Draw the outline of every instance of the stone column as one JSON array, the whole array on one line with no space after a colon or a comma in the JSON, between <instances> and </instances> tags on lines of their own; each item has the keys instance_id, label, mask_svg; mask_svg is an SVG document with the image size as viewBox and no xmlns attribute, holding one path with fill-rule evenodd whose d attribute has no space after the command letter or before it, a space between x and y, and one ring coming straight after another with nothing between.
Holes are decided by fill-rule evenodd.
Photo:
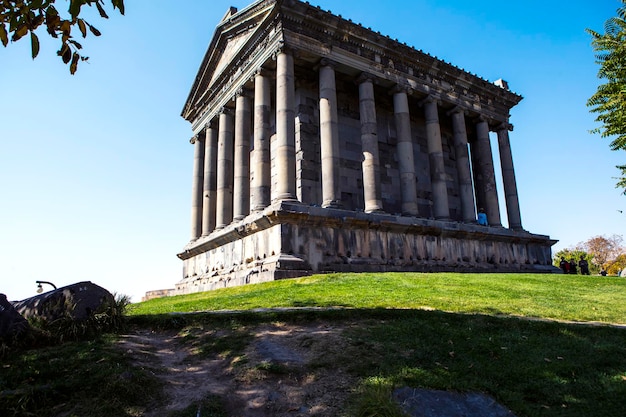
<instances>
[{"instance_id":1,"label":"stone column","mask_svg":"<svg viewBox=\"0 0 626 417\"><path fill-rule=\"evenodd\" d=\"M254 198L251 205L253 210L258 211L262 210L270 204L271 200L271 176L270 153L270 140L271 136L270 127L270 109L271 105L270 96L270 78L260 70L255 76L254 120L254 161L255 167L253 183L254 190L253 194Z\"/></svg>"},{"instance_id":2,"label":"stone column","mask_svg":"<svg viewBox=\"0 0 626 417\"><path fill-rule=\"evenodd\" d=\"M234 165L233 210L233 220L238 221L243 219L249 214L250 208L250 147L251 125L251 105L250 98L246 91L240 91L236 98L235 123Z\"/></svg>"},{"instance_id":3,"label":"stone column","mask_svg":"<svg viewBox=\"0 0 626 417\"><path fill-rule=\"evenodd\" d=\"M340 150L339 145L338 120L335 75L333 63L323 58L319 72L320 106L320 129L321 151L322 181L322 207L341 207L341 197L339 169Z\"/></svg>"},{"instance_id":4,"label":"stone column","mask_svg":"<svg viewBox=\"0 0 626 417\"><path fill-rule=\"evenodd\" d=\"M202 200L203 184L205 141L202 133L195 136L189 141L194 145L194 160L193 169L192 192L191 228L191 240L196 240L201 236L202 228Z\"/></svg>"},{"instance_id":5,"label":"stone column","mask_svg":"<svg viewBox=\"0 0 626 417\"><path fill-rule=\"evenodd\" d=\"M471 168L468 149L468 143L464 111L458 107L449 112L452 119L452 124L456 157L456 165L458 176L459 190L462 212L462 220L467 223L476 221L476 216L474 194L472 182Z\"/></svg>"},{"instance_id":6,"label":"stone column","mask_svg":"<svg viewBox=\"0 0 626 417\"><path fill-rule=\"evenodd\" d=\"M470 151L470 158L473 177L473 184L476 208L476 210L486 207L486 200L484 190L483 179L480 167L480 161L478 157L479 151L478 141L475 136L476 130L475 127L473 130L474 136L471 140L468 133L468 139ZM476 221L475 217L474 221Z\"/></svg>"},{"instance_id":7,"label":"stone column","mask_svg":"<svg viewBox=\"0 0 626 417\"><path fill-rule=\"evenodd\" d=\"M402 202L402 215L418 216L415 166L414 157L413 144L411 132L407 92L399 88L395 88L393 96L394 112L398 143L397 144L397 156L399 164Z\"/></svg>"},{"instance_id":8,"label":"stone column","mask_svg":"<svg viewBox=\"0 0 626 417\"><path fill-rule=\"evenodd\" d=\"M445 220L449 219L449 208L445 167L443 155L442 140L439 121L437 101L431 97L427 97L423 102L426 124L426 129L429 157L430 173L433 196L433 212L435 219Z\"/></svg>"},{"instance_id":9,"label":"stone column","mask_svg":"<svg viewBox=\"0 0 626 417\"><path fill-rule=\"evenodd\" d=\"M297 200L296 195L295 143L295 95L294 64L293 57L290 51L284 49L277 54L276 109L276 153L275 158L276 176L278 179L275 199L280 200Z\"/></svg>"},{"instance_id":10,"label":"stone column","mask_svg":"<svg viewBox=\"0 0 626 417\"><path fill-rule=\"evenodd\" d=\"M499 227L501 226L501 222L493 161L489 135L489 127L486 119L481 117L476 124L477 142L477 149L478 153L477 158L479 162L479 171L482 178L481 182L484 188L485 208L489 225Z\"/></svg>"},{"instance_id":11,"label":"stone column","mask_svg":"<svg viewBox=\"0 0 626 417\"><path fill-rule=\"evenodd\" d=\"M364 190L365 212L381 212L383 209L381 195L379 159L379 154L377 134L377 125L373 83L370 75L363 74L358 78L359 88L360 118L361 124L361 135L363 158L362 166L363 172L363 184Z\"/></svg>"},{"instance_id":12,"label":"stone column","mask_svg":"<svg viewBox=\"0 0 626 417\"><path fill-rule=\"evenodd\" d=\"M523 230L521 221L521 217L514 168L508 130L512 128L507 122L498 127L497 133L503 181L509 228L516 230Z\"/></svg>"},{"instance_id":13,"label":"stone column","mask_svg":"<svg viewBox=\"0 0 626 417\"><path fill-rule=\"evenodd\" d=\"M218 132L216 124L212 121L205 127L205 146L204 169L204 185L203 189L204 193L203 203L202 228L202 236L208 236L215 228L216 200L217 174L217 164Z\"/></svg>"},{"instance_id":14,"label":"stone column","mask_svg":"<svg viewBox=\"0 0 626 417\"><path fill-rule=\"evenodd\" d=\"M230 224L233 218L233 120L232 111L229 109L224 109L219 117L218 149L217 164L217 190L216 213L216 229L221 229Z\"/></svg>"}]
</instances>

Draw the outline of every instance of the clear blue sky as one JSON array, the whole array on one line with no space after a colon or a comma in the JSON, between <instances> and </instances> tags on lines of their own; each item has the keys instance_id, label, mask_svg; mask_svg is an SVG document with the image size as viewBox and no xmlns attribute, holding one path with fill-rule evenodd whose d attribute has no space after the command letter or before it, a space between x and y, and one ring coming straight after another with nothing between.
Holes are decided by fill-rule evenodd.
<instances>
[{"instance_id":1,"label":"clear blue sky","mask_svg":"<svg viewBox=\"0 0 626 417\"><path fill-rule=\"evenodd\" d=\"M131 295L136 302L146 290L172 287L182 276L182 262L175 256L189 240L192 162L191 129L180 113L216 25L229 6L244 8L250 0L188 0L176 4L163 0L126 0L126 17L111 11L108 22L92 15L91 21L104 35L82 41L89 59L73 77L56 56L57 44L41 31L42 49L37 60L30 59L30 43L27 38L0 50L0 290L13 300L35 295L35 280L49 280L60 286L87 279L112 291ZM588 133L596 125L585 104L598 85L597 68L585 27L602 31L604 21L621 5L617 0L554 1L378 0L313 0L309 2L434 55L491 81L504 77L512 89L526 98L510 112L515 129L511 136L524 227L533 233L546 234L559 241L554 250L574 245L596 235L626 234L626 198L614 187L615 165L626 163L626 153L609 151L609 141Z\"/></svg>"}]
</instances>

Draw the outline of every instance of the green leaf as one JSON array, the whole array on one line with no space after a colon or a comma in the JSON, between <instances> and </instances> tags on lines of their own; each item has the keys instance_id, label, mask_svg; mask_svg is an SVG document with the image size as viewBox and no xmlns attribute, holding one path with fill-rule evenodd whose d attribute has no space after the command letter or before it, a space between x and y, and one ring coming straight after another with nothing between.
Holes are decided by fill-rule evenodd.
<instances>
[{"instance_id":1,"label":"green leaf","mask_svg":"<svg viewBox=\"0 0 626 417\"><path fill-rule=\"evenodd\" d=\"M69 63L70 60L72 56L72 53L70 48L68 44L64 43L63 44L61 50L58 51L58 56L59 54L62 58L62 59L65 64Z\"/></svg>"},{"instance_id":2,"label":"green leaf","mask_svg":"<svg viewBox=\"0 0 626 417\"><path fill-rule=\"evenodd\" d=\"M0 26L0 40L5 47L7 46L8 42L8 36L4 23L1 23Z\"/></svg>"},{"instance_id":3,"label":"green leaf","mask_svg":"<svg viewBox=\"0 0 626 417\"><path fill-rule=\"evenodd\" d=\"M119 9L120 13L120 14L124 15L125 11L123 0L112 0L112 3L113 7Z\"/></svg>"},{"instance_id":4,"label":"green leaf","mask_svg":"<svg viewBox=\"0 0 626 417\"><path fill-rule=\"evenodd\" d=\"M38 38L34 32L31 32L31 45L32 59L36 58L39 52L40 48L40 46Z\"/></svg>"},{"instance_id":5,"label":"green leaf","mask_svg":"<svg viewBox=\"0 0 626 417\"><path fill-rule=\"evenodd\" d=\"M101 32L97 29L91 25L89 23L88 25L90 30L93 34L95 36L101 36Z\"/></svg>"},{"instance_id":6,"label":"green leaf","mask_svg":"<svg viewBox=\"0 0 626 417\"><path fill-rule=\"evenodd\" d=\"M76 41L72 39L71 39L67 41L76 47L76 48L80 50L81 48L82 50L82 45Z\"/></svg>"},{"instance_id":7,"label":"green leaf","mask_svg":"<svg viewBox=\"0 0 626 417\"><path fill-rule=\"evenodd\" d=\"M31 30L32 31L39 27L44 21L44 16L43 14L39 14L33 18L30 28Z\"/></svg>"},{"instance_id":8,"label":"green leaf","mask_svg":"<svg viewBox=\"0 0 626 417\"><path fill-rule=\"evenodd\" d=\"M100 14L100 16L103 18L107 18L108 20L108 16L102 7L99 0L96 0L96 5Z\"/></svg>"},{"instance_id":9,"label":"green leaf","mask_svg":"<svg viewBox=\"0 0 626 417\"><path fill-rule=\"evenodd\" d=\"M85 23L83 19L78 19L77 22L78 25L84 39L87 35L87 29Z\"/></svg>"},{"instance_id":10,"label":"green leaf","mask_svg":"<svg viewBox=\"0 0 626 417\"><path fill-rule=\"evenodd\" d=\"M81 8L84 3L84 0L70 0L70 4L69 11L72 17L72 18L76 18L80 13Z\"/></svg>"},{"instance_id":11,"label":"green leaf","mask_svg":"<svg viewBox=\"0 0 626 417\"><path fill-rule=\"evenodd\" d=\"M51 5L47 7L45 11L46 18L52 17L54 16L58 16L58 12L54 6L52 5Z\"/></svg>"},{"instance_id":12,"label":"green leaf","mask_svg":"<svg viewBox=\"0 0 626 417\"><path fill-rule=\"evenodd\" d=\"M12 37L12 41L14 42L20 39L28 33L28 26L25 24L23 24L17 28Z\"/></svg>"},{"instance_id":13,"label":"green leaf","mask_svg":"<svg viewBox=\"0 0 626 417\"><path fill-rule=\"evenodd\" d=\"M77 69L77 66L80 56L78 53L74 52L72 57L72 61L70 65L70 72L73 76L74 75Z\"/></svg>"}]
</instances>

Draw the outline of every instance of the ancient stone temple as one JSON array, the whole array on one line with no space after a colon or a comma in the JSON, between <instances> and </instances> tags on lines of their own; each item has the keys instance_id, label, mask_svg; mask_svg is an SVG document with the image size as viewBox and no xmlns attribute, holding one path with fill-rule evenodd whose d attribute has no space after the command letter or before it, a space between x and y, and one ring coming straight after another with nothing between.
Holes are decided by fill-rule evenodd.
<instances>
[{"instance_id":1,"label":"ancient stone temple","mask_svg":"<svg viewBox=\"0 0 626 417\"><path fill-rule=\"evenodd\" d=\"M299 0L260 0L241 10L230 8L217 27L181 115L192 124L194 152L190 241L177 256L184 261L183 276L174 293L184 293L334 271L550 271L552 239L523 230L509 137L509 111L523 98L509 90L505 81L489 82L421 51ZM495 172L491 143L496 143L502 172ZM489 226L477 224L477 212L484 208ZM498 196L497 177L502 181L505 196ZM501 213L499 198L504 198L507 213Z\"/></svg>"}]
</instances>

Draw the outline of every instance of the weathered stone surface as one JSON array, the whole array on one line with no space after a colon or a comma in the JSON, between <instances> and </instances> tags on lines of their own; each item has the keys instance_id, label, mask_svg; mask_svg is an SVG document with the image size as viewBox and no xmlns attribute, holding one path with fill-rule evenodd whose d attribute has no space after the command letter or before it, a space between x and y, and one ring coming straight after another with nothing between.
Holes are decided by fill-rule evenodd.
<instances>
[{"instance_id":1,"label":"weathered stone surface","mask_svg":"<svg viewBox=\"0 0 626 417\"><path fill-rule=\"evenodd\" d=\"M551 257L551 246L554 242L549 237L497 227L487 227L471 224L317 207L296 203L276 202L264 211L250 215L242 221L190 244L178 255L184 262L184 277L176 286L174 293L186 293L308 275L312 273L341 272L552 272Z\"/></svg>"},{"instance_id":2,"label":"weathered stone surface","mask_svg":"<svg viewBox=\"0 0 626 417\"><path fill-rule=\"evenodd\" d=\"M406 387L404 388L396 389L393 394L393 398L398 402L405 413L412 417L516 417L513 413L500 404L496 402L493 398L481 393L462 393L410 388Z\"/></svg>"},{"instance_id":3,"label":"weathered stone surface","mask_svg":"<svg viewBox=\"0 0 626 417\"><path fill-rule=\"evenodd\" d=\"M7 299L6 295L0 293L0 340L6 340L18 335L26 330L30 327L26 319L21 315Z\"/></svg>"},{"instance_id":4,"label":"weathered stone surface","mask_svg":"<svg viewBox=\"0 0 626 417\"><path fill-rule=\"evenodd\" d=\"M93 314L106 312L114 305L115 301L113 295L105 289L88 281L84 281L51 291L20 301L12 303L16 310L25 318L35 317L50 321L63 317L68 317L78 320L83 320L88 318Z\"/></svg>"}]
</instances>

